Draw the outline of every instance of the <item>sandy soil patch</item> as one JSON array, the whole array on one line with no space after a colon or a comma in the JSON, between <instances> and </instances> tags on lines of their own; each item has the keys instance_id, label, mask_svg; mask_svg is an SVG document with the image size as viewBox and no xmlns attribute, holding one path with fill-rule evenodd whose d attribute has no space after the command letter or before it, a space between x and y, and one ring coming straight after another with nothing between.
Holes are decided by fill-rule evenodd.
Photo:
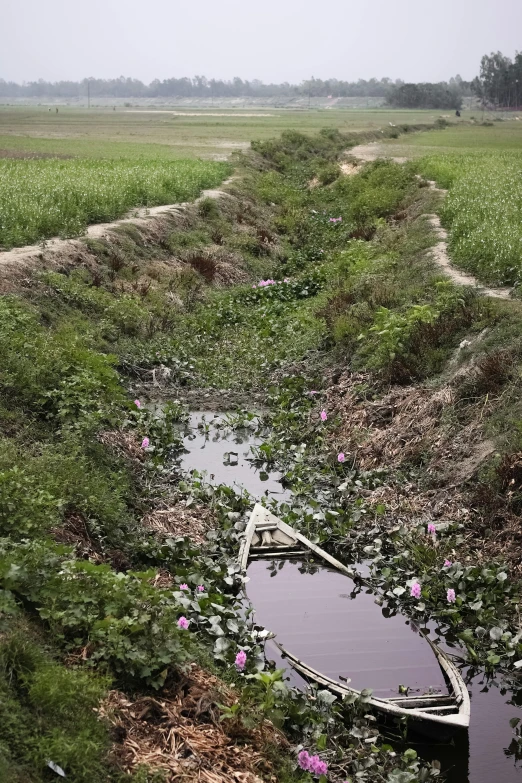
<instances>
[{"instance_id":1,"label":"sandy soil patch","mask_svg":"<svg viewBox=\"0 0 522 783\"><path fill-rule=\"evenodd\" d=\"M365 162L373 161L379 158L385 158L390 159L398 163L405 163L409 159L405 157L395 157L389 154L390 147L387 146L378 142L371 142L371 143L354 147L347 152L355 157Z\"/></svg>"}]
</instances>

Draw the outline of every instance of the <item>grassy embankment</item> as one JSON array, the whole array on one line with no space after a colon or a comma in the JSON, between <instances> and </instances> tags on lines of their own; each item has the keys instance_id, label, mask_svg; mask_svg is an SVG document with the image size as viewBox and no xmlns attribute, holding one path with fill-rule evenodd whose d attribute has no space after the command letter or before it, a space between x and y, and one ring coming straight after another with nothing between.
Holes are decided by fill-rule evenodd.
<instances>
[{"instance_id":1,"label":"grassy embankment","mask_svg":"<svg viewBox=\"0 0 522 783\"><path fill-rule=\"evenodd\" d=\"M522 272L521 259L522 232L520 228L522 203L519 183L522 160L522 125L512 117L508 120L471 124L467 123L448 128L443 133L433 132L411 136L405 144L404 138L386 141L380 148L380 154L410 158L418 161L418 171L450 191L440 210L442 222L450 231L450 253L455 264L477 276L483 282L495 285L517 285Z\"/></svg>"},{"instance_id":2,"label":"grassy embankment","mask_svg":"<svg viewBox=\"0 0 522 783\"><path fill-rule=\"evenodd\" d=\"M56 761L78 782L130 779L118 766L118 752L109 757L110 731L91 711L103 698L109 683L130 695L156 692L173 699L183 686L182 667L193 660L212 667L237 686L238 706L221 707L231 742L254 747L275 765L278 781L300 779L272 734L257 730L267 716L292 740L324 753L330 762L329 780L342 780L368 764L368 781L402 768L419 780L429 780L430 770L418 774L414 753L395 758L379 741L363 743L376 732L364 717L365 703L344 706L344 728L338 705L309 705L280 686L276 675L255 676L254 660L260 649L236 611L239 579L227 566L237 550L237 532L251 501L225 488L213 493L199 479L173 487L171 467L180 444L170 424L184 412L176 403L163 420L135 406L126 387L166 366L170 371L165 398L189 389L267 390L267 424L272 432L259 454L260 461L280 467L295 492L295 502L279 509L285 518L353 557L365 546L377 555L375 577L390 603L399 602L417 617L437 616L441 625L462 633L474 660L488 667L509 666L521 653L511 627L518 588L497 563L487 563L485 569L466 563L460 527L450 527L436 547L416 532L390 530L385 505L372 503L367 494L385 484L428 480L418 457L398 470L360 469L355 449L344 466L336 460L339 421L334 412L323 426L312 388L325 395L324 375L353 372L358 403L383 397L390 383L406 385L437 378L462 337L489 329L489 340L479 344L479 372L456 382L459 425L492 394L484 362L508 337L519 316L509 303L488 303L447 283L425 258L433 238L421 214L431 208L432 193L417 182L412 171L392 163L371 164L353 177L340 178L335 159L351 140L330 132L314 140L288 133L281 142L258 144L242 180L228 188L233 198L204 202L190 212L161 247L147 248L138 231L126 231L124 255L108 240L89 244L99 264L67 274L48 273L2 301L0 499L2 612L0 757L7 780L44 781L46 759ZM211 509L219 529L203 551L175 537L159 538L140 522L160 500L172 504L188 494ZM224 253L248 283L225 291L209 287ZM504 496L503 476L492 467L488 478L491 494L516 509L517 492ZM422 582L422 603L416 603L402 587L416 577ZM505 422L486 406L484 425L504 434ZM246 650L248 679L233 672L236 650ZM501 378L503 392L517 387L517 353L513 353L513 372ZM464 563L444 572L439 563L454 551ZM259 276L291 281L252 289ZM134 768L134 781L153 781L155 772ZM458 602L448 607L444 590L458 584ZM503 446L508 455L521 447L513 434ZM176 626L182 613L191 620L188 632ZM182 581L190 586L190 598L177 588ZM141 438L150 437L150 448L140 451ZM194 723L213 722L203 713ZM197 599L198 583L207 590ZM153 582L159 572L167 582Z\"/></svg>"}]
</instances>

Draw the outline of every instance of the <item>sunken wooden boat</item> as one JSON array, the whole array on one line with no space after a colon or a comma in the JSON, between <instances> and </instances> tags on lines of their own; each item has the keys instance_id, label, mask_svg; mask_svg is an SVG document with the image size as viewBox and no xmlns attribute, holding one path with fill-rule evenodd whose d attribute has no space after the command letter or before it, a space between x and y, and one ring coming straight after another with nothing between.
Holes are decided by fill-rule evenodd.
<instances>
[{"instance_id":1,"label":"sunken wooden boat","mask_svg":"<svg viewBox=\"0 0 522 783\"><path fill-rule=\"evenodd\" d=\"M421 644L428 644L436 660L432 665L440 667L441 681L445 681L448 693L444 694L429 692L423 695L402 695L380 698L372 695L369 703L380 713L398 718L406 718L413 723L413 728L425 734L442 739L448 739L456 730L468 728L470 720L470 703L468 691L459 670L448 655L423 633ZM336 571L369 587L354 571L340 562L257 503L254 508L241 543L238 560L242 570L246 571L249 561L260 560L313 557L313 561ZM361 693L344 682L338 682L313 668L278 641L276 633L274 641L282 656L305 680L314 682L328 689L340 698Z\"/></svg>"}]
</instances>

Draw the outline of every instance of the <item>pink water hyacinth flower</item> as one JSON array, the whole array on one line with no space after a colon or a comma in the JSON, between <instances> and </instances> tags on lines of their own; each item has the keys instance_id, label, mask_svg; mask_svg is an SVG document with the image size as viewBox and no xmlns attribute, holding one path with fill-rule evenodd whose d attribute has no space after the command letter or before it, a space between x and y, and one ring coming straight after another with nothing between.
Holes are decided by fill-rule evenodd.
<instances>
[{"instance_id":1,"label":"pink water hyacinth flower","mask_svg":"<svg viewBox=\"0 0 522 783\"><path fill-rule=\"evenodd\" d=\"M452 565L452 561L445 559L444 563L444 567L451 567Z\"/></svg>"},{"instance_id":2,"label":"pink water hyacinth flower","mask_svg":"<svg viewBox=\"0 0 522 783\"><path fill-rule=\"evenodd\" d=\"M450 603L455 603L456 599L455 590L451 588L450 587L447 591L447 601Z\"/></svg>"},{"instance_id":3,"label":"pink water hyacinth flower","mask_svg":"<svg viewBox=\"0 0 522 783\"><path fill-rule=\"evenodd\" d=\"M205 590L205 589L204 585L198 585L197 587L197 591L200 592L204 592Z\"/></svg>"},{"instance_id":4,"label":"pink water hyacinth flower","mask_svg":"<svg viewBox=\"0 0 522 783\"><path fill-rule=\"evenodd\" d=\"M306 771L309 771L310 767L310 758L311 758L309 754L306 750L302 750L298 755L298 763L301 768Z\"/></svg>"},{"instance_id":5,"label":"pink water hyacinth flower","mask_svg":"<svg viewBox=\"0 0 522 783\"><path fill-rule=\"evenodd\" d=\"M342 452L338 454L337 458L339 463L344 463L345 461L345 456Z\"/></svg>"},{"instance_id":6,"label":"pink water hyacinth flower","mask_svg":"<svg viewBox=\"0 0 522 783\"><path fill-rule=\"evenodd\" d=\"M186 617L183 616L178 619L177 624L180 629L187 630L189 626L189 622Z\"/></svg>"},{"instance_id":7,"label":"pink water hyacinth flower","mask_svg":"<svg viewBox=\"0 0 522 783\"><path fill-rule=\"evenodd\" d=\"M134 403L139 410L141 407L141 403L139 399L136 399L135 398Z\"/></svg>"},{"instance_id":8,"label":"pink water hyacinth flower","mask_svg":"<svg viewBox=\"0 0 522 783\"><path fill-rule=\"evenodd\" d=\"M180 585L180 590L189 590L189 588L188 584L184 583L183 583L181 584Z\"/></svg>"},{"instance_id":9,"label":"pink water hyacinth flower","mask_svg":"<svg viewBox=\"0 0 522 783\"><path fill-rule=\"evenodd\" d=\"M410 595L416 599L420 598L421 594L421 587L419 583L418 582L414 582L411 587Z\"/></svg>"},{"instance_id":10,"label":"pink water hyacinth flower","mask_svg":"<svg viewBox=\"0 0 522 783\"><path fill-rule=\"evenodd\" d=\"M328 417L326 411L323 409L320 414L320 417L323 422L325 422L326 421Z\"/></svg>"},{"instance_id":11,"label":"pink water hyacinth flower","mask_svg":"<svg viewBox=\"0 0 522 783\"><path fill-rule=\"evenodd\" d=\"M317 775L326 775L328 770L328 766L326 762L323 761L316 755L310 758L310 765L309 770Z\"/></svg>"},{"instance_id":12,"label":"pink water hyacinth flower","mask_svg":"<svg viewBox=\"0 0 522 783\"><path fill-rule=\"evenodd\" d=\"M246 653L242 650L237 653L235 660L235 665L238 670L239 671L243 671L244 668L246 663L247 657Z\"/></svg>"},{"instance_id":13,"label":"pink water hyacinth flower","mask_svg":"<svg viewBox=\"0 0 522 783\"><path fill-rule=\"evenodd\" d=\"M142 441L141 447L142 449L146 449L149 447L150 443L150 441L148 437L144 437Z\"/></svg>"},{"instance_id":14,"label":"pink water hyacinth flower","mask_svg":"<svg viewBox=\"0 0 522 783\"><path fill-rule=\"evenodd\" d=\"M428 534L436 535L436 529L434 524L433 523L429 523L427 527Z\"/></svg>"}]
</instances>

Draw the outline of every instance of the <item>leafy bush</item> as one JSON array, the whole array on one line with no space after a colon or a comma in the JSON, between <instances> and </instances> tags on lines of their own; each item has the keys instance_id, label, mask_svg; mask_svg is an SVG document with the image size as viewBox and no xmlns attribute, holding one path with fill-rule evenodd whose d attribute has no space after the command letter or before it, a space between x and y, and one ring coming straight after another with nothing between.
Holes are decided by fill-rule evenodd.
<instances>
[{"instance_id":1,"label":"leafy bush","mask_svg":"<svg viewBox=\"0 0 522 783\"><path fill-rule=\"evenodd\" d=\"M193 654L191 635L177 627L177 619L181 613L170 592L153 587L149 582L156 572L138 572L116 573L109 565L96 565L88 561L65 560L66 549L49 543L25 542L14 549L5 542L0 552L0 583L35 603L39 616L48 622L57 638L70 647L87 646L91 664L105 662L123 680L144 682L157 688L163 684L171 667L182 666Z\"/></svg>"},{"instance_id":2,"label":"leafy bush","mask_svg":"<svg viewBox=\"0 0 522 783\"><path fill-rule=\"evenodd\" d=\"M114 369L115 358L91 350L72 325L66 324L56 331L50 332L41 327L34 312L13 298L0 299L0 359L3 369L0 385L1 392L43 418L56 420L57 425L71 429L89 429L115 417L123 399L123 391L117 374Z\"/></svg>"}]
</instances>

